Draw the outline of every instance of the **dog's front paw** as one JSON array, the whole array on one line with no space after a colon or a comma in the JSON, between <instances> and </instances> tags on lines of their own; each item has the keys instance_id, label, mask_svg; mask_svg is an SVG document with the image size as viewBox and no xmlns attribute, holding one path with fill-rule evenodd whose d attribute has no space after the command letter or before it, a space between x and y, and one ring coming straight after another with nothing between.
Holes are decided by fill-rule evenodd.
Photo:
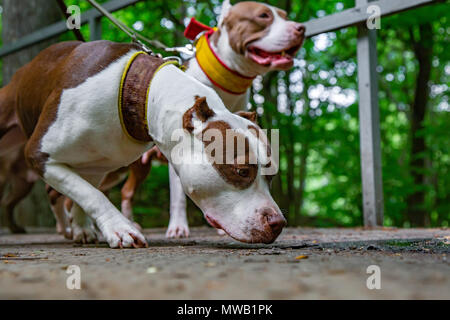
<instances>
[{"instance_id":1,"label":"dog's front paw","mask_svg":"<svg viewBox=\"0 0 450 320\"><path fill-rule=\"evenodd\" d=\"M166 233L166 238L182 238L189 237L189 228L187 222L180 222L176 222L170 223Z\"/></svg>"},{"instance_id":2,"label":"dog's front paw","mask_svg":"<svg viewBox=\"0 0 450 320\"><path fill-rule=\"evenodd\" d=\"M56 227L57 233L64 236L64 238L71 240L73 239L73 235L72 228L71 226L65 226L62 224L58 222L57 221Z\"/></svg>"},{"instance_id":3,"label":"dog's front paw","mask_svg":"<svg viewBox=\"0 0 450 320\"><path fill-rule=\"evenodd\" d=\"M69 240L73 240L73 234L72 227L69 227L65 228L65 229L63 233L64 238Z\"/></svg>"},{"instance_id":4,"label":"dog's front paw","mask_svg":"<svg viewBox=\"0 0 450 320\"><path fill-rule=\"evenodd\" d=\"M72 221L71 228L66 228L64 236L69 239L73 239L75 242L84 244L91 243L97 243L98 241L97 235L94 224L90 218L86 217L86 218L83 224L76 223L75 221Z\"/></svg>"},{"instance_id":5,"label":"dog's front paw","mask_svg":"<svg viewBox=\"0 0 450 320\"><path fill-rule=\"evenodd\" d=\"M137 248L148 247L147 241L140 231L130 222L124 218L125 219L109 224L102 229L105 239L108 243L111 248L130 248L132 247Z\"/></svg>"}]
</instances>

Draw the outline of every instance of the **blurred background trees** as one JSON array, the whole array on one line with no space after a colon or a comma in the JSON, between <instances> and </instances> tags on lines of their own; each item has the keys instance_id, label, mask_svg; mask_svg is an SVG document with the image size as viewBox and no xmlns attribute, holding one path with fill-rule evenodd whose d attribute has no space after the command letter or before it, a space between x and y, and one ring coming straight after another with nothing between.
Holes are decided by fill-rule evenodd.
<instances>
[{"instance_id":1,"label":"blurred background trees","mask_svg":"<svg viewBox=\"0 0 450 320\"><path fill-rule=\"evenodd\" d=\"M335 226L362 226L361 182L359 150L359 136L356 49L356 28L352 27L316 36L306 41L295 62L295 67L287 72L272 73L256 80L253 87L249 108L258 112L263 127L280 129L280 173L273 182L272 193L288 219L290 225L330 227ZM383 181L385 204L385 226L448 226L450 219L450 142L449 138L450 112L448 85L450 77L449 46L450 27L448 17L443 14L449 10L449 2L413 10L382 19L377 42L383 173ZM203 23L215 26L217 16L220 12L221 1L178 0L174 1L144 1L113 14L118 18L150 39L158 39L168 45L182 45L188 42L181 34L190 17L194 16ZM169 201L167 165L154 165L150 176L141 188L136 198L136 219L146 227L167 226ZM292 20L305 21L354 7L354 0L267 0L270 4L285 9ZM130 41L125 35L103 18L102 23L102 38L115 41ZM189 217L191 225L205 224L200 211L190 202ZM91 8L86 1L66 0L66 5L77 4L83 11ZM120 189L116 188L111 194L113 201L119 203ZM89 26L83 26L81 31L85 38L89 39ZM73 33L67 32L60 40L75 39ZM4 29L6 21L3 16Z\"/></svg>"}]
</instances>

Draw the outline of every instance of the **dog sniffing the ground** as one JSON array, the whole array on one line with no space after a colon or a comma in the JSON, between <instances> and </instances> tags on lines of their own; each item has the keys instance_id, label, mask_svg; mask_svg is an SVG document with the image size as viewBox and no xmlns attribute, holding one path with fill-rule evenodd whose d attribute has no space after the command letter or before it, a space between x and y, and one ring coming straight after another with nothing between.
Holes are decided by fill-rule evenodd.
<instances>
[{"instance_id":1,"label":"dog sniffing the ground","mask_svg":"<svg viewBox=\"0 0 450 320\"><path fill-rule=\"evenodd\" d=\"M218 22L218 29L202 28L209 33L202 36L197 43L197 56L187 62L187 73L214 89L225 102L226 106L232 111L245 110L248 99L248 89L256 75L266 73L272 70L283 70L292 67L294 57L304 41L304 26L298 23L286 20L287 15L284 11L262 3L250 2L242 2L232 6L225 0ZM189 230L186 215L186 204L185 195L178 178L172 166L169 166L170 180L170 220L166 237L185 237L189 235ZM122 197L121 211L128 219L133 220L132 201L138 187L145 179L150 171L152 157L162 159L157 148L144 154L143 160L137 159L129 168L129 176L121 191ZM12 231L24 231L14 223L13 214L14 205L26 196L34 182L35 178L25 183L18 183L11 188L10 195L5 203ZM58 232L64 233L66 237L72 238L72 233L64 216L63 199L58 197L54 191L47 189L54 193L50 195L52 211L56 214ZM100 188L105 192L125 179L128 172L127 168L122 168L105 177ZM85 235L76 233L75 240L85 242ZM20 174L24 176L28 169L24 167L24 171ZM195 39L197 33L188 35ZM23 158L16 161L24 164Z\"/></svg>"},{"instance_id":2,"label":"dog sniffing the ground","mask_svg":"<svg viewBox=\"0 0 450 320\"><path fill-rule=\"evenodd\" d=\"M98 187L107 174L132 163L155 144L172 164L185 192L201 209L210 224L223 230L238 241L270 243L275 240L285 225L285 220L269 192L269 176L262 176L262 167L271 163L270 153L263 155L263 164L250 162L257 150L268 150L260 131L251 120L229 112L216 92L182 71L171 63L138 51L135 45L96 41L91 43L67 42L54 45L43 51L28 64L18 70L9 84L0 90L0 144L9 132L20 126L26 136L25 155L28 165L54 189L74 201L71 211L73 231L80 229L89 241L95 240L94 222L111 247L141 247L146 245L146 239L136 227L116 209ZM194 164L189 160L173 162L171 151L178 143L171 138L173 131L182 130L185 137L202 142L207 147L211 141L203 140L202 133L210 129L234 132L245 141L245 152L241 154L228 150L224 143L224 154L231 152L234 157L232 163L220 164L209 162ZM198 142L193 154L202 158L205 154L205 148L198 148ZM12 148L21 143L15 142L5 147Z\"/></svg>"}]
</instances>

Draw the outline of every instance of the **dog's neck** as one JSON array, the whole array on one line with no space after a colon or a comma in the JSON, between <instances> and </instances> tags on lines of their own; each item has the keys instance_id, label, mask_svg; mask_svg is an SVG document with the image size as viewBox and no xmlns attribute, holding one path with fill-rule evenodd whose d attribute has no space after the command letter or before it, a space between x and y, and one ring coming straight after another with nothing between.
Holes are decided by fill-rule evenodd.
<instances>
[{"instance_id":1,"label":"dog's neck","mask_svg":"<svg viewBox=\"0 0 450 320\"><path fill-rule=\"evenodd\" d=\"M264 74L268 71L267 68L260 66L241 55L234 52L229 43L228 33L223 25L222 27L211 35L210 40L211 49L213 50L215 55L231 70L235 71L245 77L252 78L258 75ZM188 63L188 68L186 72L193 77L209 87L214 88L230 111L235 112L243 110L246 108L249 99L248 94L248 90L241 94L236 94L230 93L214 85L214 84L205 72L200 66L195 56Z\"/></svg>"},{"instance_id":2,"label":"dog's neck","mask_svg":"<svg viewBox=\"0 0 450 320\"><path fill-rule=\"evenodd\" d=\"M195 95L202 96L206 96L210 102L210 106L216 106L213 111L218 115L229 113L225 107L221 108L217 107L223 105L218 95L210 88L203 85L172 64L161 69L153 78L149 91L147 111L147 121L149 133L163 154L170 160L170 153L173 147L179 143L178 138L172 135L183 134L183 126L182 121L183 115L188 109L192 107L195 101ZM173 166L177 169L177 165Z\"/></svg>"}]
</instances>

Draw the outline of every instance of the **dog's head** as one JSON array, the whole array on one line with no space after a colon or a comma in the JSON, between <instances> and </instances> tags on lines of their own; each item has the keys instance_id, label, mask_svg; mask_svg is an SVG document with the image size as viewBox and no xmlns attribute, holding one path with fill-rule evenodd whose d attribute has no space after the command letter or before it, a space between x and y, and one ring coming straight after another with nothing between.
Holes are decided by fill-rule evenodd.
<instances>
[{"instance_id":1,"label":"dog's head","mask_svg":"<svg viewBox=\"0 0 450 320\"><path fill-rule=\"evenodd\" d=\"M286 70L292 67L294 57L303 44L305 37L305 27L300 23L287 20L287 13L280 9L263 3L247 1L238 3L232 6L225 0L218 23L218 30L212 38L213 42L221 56L228 63L244 72L255 69L259 75L272 70Z\"/></svg>"},{"instance_id":2,"label":"dog's head","mask_svg":"<svg viewBox=\"0 0 450 320\"><path fill-rule=\"evenodd\" d=\"M280 233L286 222L280 210L270 194L269 189L270 182L276 170L268 141L264 133L255 122L256 114L248 112L243 112L238 115L228 112L224 107L211 109L208 104L223 104L218 97L208 95L208 101L203 97L195 97L194 104L183 116L183 127L190 142L188 147L192 153L191 159L200 159L207 160L195 163L186 161L186 156L182 156L182 162L175 166L186 194L201 208L207 221L214 227L222 229L230 236L240 241L254 243L272 243ZM171 158L173 163L173 154L178 151L173 150Z\"/></svg>"}]
</instances>

